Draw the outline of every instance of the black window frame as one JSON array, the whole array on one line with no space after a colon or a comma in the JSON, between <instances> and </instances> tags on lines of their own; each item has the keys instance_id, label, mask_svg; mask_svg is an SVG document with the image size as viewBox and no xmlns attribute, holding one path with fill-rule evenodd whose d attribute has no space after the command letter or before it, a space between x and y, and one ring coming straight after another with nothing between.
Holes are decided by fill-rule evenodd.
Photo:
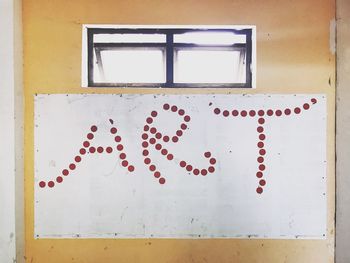
<instances>
[{"instance_id":1,"label":"black window frame","mask_svg":"<svg viewBox=\"0 0 350 263\"><path fill-rule=\"evenodd\" d=\"M253 88L252 63L252 49L253 45L252 40L253 32L253 28L244 28L240 29L228 28L87 28L87 73L88 87L125 87L176 88ZM174 83L174 53L176 49L199 49L197 48L208 50L240 50L245 49L245 63L246 83ZM162 83L124 83L94 82L94 50L98 64L101 65L100 51L108 49L117 49L118 48L151 48L163 49L165 53L165 68L166 82ZM230 32L239 35L246 35L246 43L238 43L231 45L209 45L181 43L174 43L174 35L177 34L187 33L188 32ZM140 42L134 43L94 43L93 39L95 34L164 34L166 37L166 43L144 43Z\"/></svg>"}]
</instances>

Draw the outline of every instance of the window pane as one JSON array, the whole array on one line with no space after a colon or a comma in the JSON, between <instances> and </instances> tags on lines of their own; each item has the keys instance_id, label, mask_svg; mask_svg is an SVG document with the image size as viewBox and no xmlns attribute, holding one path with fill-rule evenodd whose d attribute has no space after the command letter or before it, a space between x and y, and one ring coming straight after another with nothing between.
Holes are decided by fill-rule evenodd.
<instances>
[{"instance_id":1,"label":"window pane","mask_svg":"<svg viewBox=\"0 0 350 263\"><path fill-rule=\"evenodd\" d=\"M118 49L116 50L105 50L101 51L101 58L103 70L97 65L94 68L94 81L97 82L126 83L161 83L165 82L164 65L164 52L161 50L156 50L124 49Z\"/></svg>"},{"instance_id":2,"label":"window pane","mask_svg":"<svg viewBox=\"0 0 350 263\"><path fill-rule=\"evenodd\" d=\"M174 37L174 42L177 43L189 43L201 45L232 45L236 43L246 43L246 35L239 35L232 32L190 32L186 33L180 34L175 34Z\"/></svg>"},{"instance_id":3,"label":"window pane","mask_svg":"<svg viewBox=\"0 0 350 263\"><path fill-rule=\"evenodd\" d=\"M245 83L245 78L244 53L239 51L196 50L190 49L192 50L178 50L175 55L176 56L175 69L175 82L178 83Z\"/></svg>"},{"instance_id":4,"label":"window pane","mask_svg":"<svg viewBox=\"0 0 350 263\"><path fill-rule=\"evenodd\" d=\"M95 34L94 37L94 43L165 43L166 41L166 36L163 34Z\"/></svg>"}]
</instances>

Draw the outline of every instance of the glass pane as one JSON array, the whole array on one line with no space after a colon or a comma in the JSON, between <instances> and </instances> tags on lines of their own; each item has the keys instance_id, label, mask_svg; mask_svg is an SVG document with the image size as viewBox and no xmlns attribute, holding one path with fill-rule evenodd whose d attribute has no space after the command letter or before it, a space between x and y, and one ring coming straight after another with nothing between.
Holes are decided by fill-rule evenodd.
<instances>
[{"instance_id":1,"label":"glass pane","mask_svg":"<svg viewBox=\"0 0 350 263\"><path fill-rule=\"evenodd\" d=\"M175 34L174 37L174 42L177 43L189 43L201 45L231 45L237 43L246 43L246 35L239 35L232 32L190 32L186 33L180 34Z\"/></svg>"},{"instance_id":2,"label":"glass pane","mask_svg":"<svg viewBox=\"0 0 350 263\"><path fill-rule=\"evenodd\" d=\"M117 49L115 50L105 50L101 51L102 69L98 64L97 60L95 58L94 75L94 81L97 82L124 83L165 83L165 78L164 51L151 49L144 50L136 49Z\"/></svg>"},{"instance_id":3,"label":"glass pane","mask_svg":"<svg viewBox=\"0 0 350 263\"><path fill-rule=\"evenodd\" d=\"M166 41L166 36L163 34L94 34L94 43L165 43Z\"/></svg>"},{"instance_id":4,"label":"glass pane","mask_svg":"<svg viewBox=\"0 0 350 263\"><path fill-rule=\"evenodd\" d=\"M195 50L178 50L175 55L176 56L175 71L175 82L178 83L245 83L246 79L245 70L244 53L239 51L228 51L206 50Z\"/></svg>"}]
</instances>

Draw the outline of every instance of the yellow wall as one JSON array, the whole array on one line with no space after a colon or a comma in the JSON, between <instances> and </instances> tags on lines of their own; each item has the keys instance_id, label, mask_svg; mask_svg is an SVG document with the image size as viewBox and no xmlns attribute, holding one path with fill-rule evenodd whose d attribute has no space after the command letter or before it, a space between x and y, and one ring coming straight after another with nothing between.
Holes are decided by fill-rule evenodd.
<instances>
[{"instance_id":1,"label":"yellow wall","mask_svg":"<svg viewBox=\"0 0 350 263\"><path fill-rule=\"evenodd\" d=\"M312 263L333 262L334 248L334 95L335 59L330 50L330 21L334 18L335 0L295 0L291 1L261 0L92 0L23 0L24 50L25 133L25 195L26 257L29 263L73 262L191 262L283 262ZM162 89L163 93L206 93L210 92L227 93L326 93L328 98L328 213L328 240L251 240L229 239L199 240L123 239L33 240L34 212L34 179L33 94L38 93L145 93L160 92L153 89L81 89L81 25L86 23L93 24L208 24L249 24L257 26L257 90L190 90L180 89L172 90Z\"/></svg>"}]
</instances>

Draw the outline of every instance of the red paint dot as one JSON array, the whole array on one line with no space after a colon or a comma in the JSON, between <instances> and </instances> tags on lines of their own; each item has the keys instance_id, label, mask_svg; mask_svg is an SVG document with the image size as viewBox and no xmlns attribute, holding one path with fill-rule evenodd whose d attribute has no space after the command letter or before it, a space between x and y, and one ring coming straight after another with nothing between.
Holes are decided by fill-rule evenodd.
<instances>
[{"instance_id":1,"label":"red paint dot","mask_svg":"<svg viewBox=\"0 0 350 263\"><path fill-rule=\"evenodd\" d=\"M194 169L193 172L194 175L199 175L200 172L199 169Z\"/></svg>"},{"instance_id":2,"label":"red paint dot","mask_svg":"<svg viewBox=\"0 0 350 263\"><path fill-rule=\"evenodd\" d=\"M228 117L230 113L228 110L224 110L223 112L223 116Z\"/></svg>"},{"instance_id":3,"label":"red paint dot","mask_svg":"<svg viewBox=\"0 0 350 263\"><path fill-rule=\"evenodd\" d=\"M62 172L63 175L66 176L69 174L69 171L66 169L65 168Z\"/></svg>"},{"instance_id":4,"label":"red paint dot","mask_svg":"<svg viewBox=\"0 0 350 263\"><path fill-rule=\"evenodd\" d=\"M147 148L149 144L147 144L149 143L145 141L143 142L142 143L142 147Z\"/></svg>"},{"instance_id":5,"label":"red paint dot","mask_svg":"<svg viewBox=\"0 0 350 263\"><path fill-rule=\"evenodd\" d=\"M173 155L172 154L168 154L167 157L168 160L172 160L173 159Z\"/></svg>"},{"instance_id":6,"label":"red paint dot","mask_svg":"<svg viewBox=\"0 0 350 263\"><path fill-rule=\"evenodd\" d=\"M121 137L119 136L115 136L115 142L120 142L121 141Z\"/></svg>"},{"instance_id":7,"label":"red paint dot","mask_svg":"<svg viewBox=\"0 0 350 263\"><path fill-rule=\"evenodd\" d=\"M122 160L126 158L126 154L125 153L121 153L119 156L120 160L121 158Z\"/></svg>"},{"instance_id":8,"label":"red paint dot","mask_svg":"<svg viewBox=\"0 0 350 263\"><path fill-rule=\"evenodd\" d=\"M186 162L185 161L181 161L180 164L181 167L185 167L186 166Z\"/></svg>"},{"instance_id":9,"label":"red paint dot","mask_svg":"<svg viewBox=\"0 0 350 263\"><path fill-rule=\"evenodd\" d=\"M151 170L149 171L155 171L156 170L156 166L154 165L150 165L149 169Z\"/></svg>"},{"instance_id":10,"label":"red paint dot","mask_svg":"<svg viewBox=\"0 0 350 263\"><path fill-rule=\"evenodd\" d=\"M264 143L262 142L258 142L257 146L260 148L263 148L264 147Z\"/></svg>"},{"instance_id":11,"label":"red paint dot","mask_svg":"<svg viewBox=\"0 0 350 263\"><path fill-rule=\"evenodd\" d=\"M214 173L215 169L213 166L212 166L208 167L209 174L210 173Z\"/></svg>"},{"instance_id":12,"label":"red paint dot","mask_svg":"<svg viewBox=\"0 0 350 263\"><path fill-rule=\"evenodd\" d=\"M146 119L146 121L149 125L150 124L153 122L153 118L149 117Z\"/></svg>"},{"instance_id":13,"label":"red paint dot","mask_svg":"<svg viewBox=\"0 0 350 263\"><path fill-rule=\"evenodd\" d=\"M104 150L104 148L102 147L98 147L97 150L98 153L102 153Z\"/></svg>"},{"instance_id":14,"label":"red paint dot","mask_svg":"<svg viewBox=\"0 0 350 263\"><path fill-rule=\"evenodd\" d=\"M144 140L148 139L148 134L144 133L142 135L142 139Z\"/></svg>"},{"instance_id":15,"label":"red paint dot","mask_svg":"<svg viewBox=\"0 0 350 263\"><path fill-rule=\"evenodd\" d=\"M88 133L87 136L88 139L91 140L95 137L94 136L92 133Z\"/></svg>"},{"instance_id":16,"label":"red paint dot","mask_svg":"<svg viewBox=\"0 0 350 263\"><path fill-rule=\"evenodd\" d=\"M94 153L96 150L96 148L94 147L90 147L89 150L90 153Z\"/></svg>"},{"instance_id":17,"label":"red paint dot","mask_svg":"<svg viewBox=\"0 0 350 263\"><path fill-rule=\"evenodd\" d=\"M181 130L177 130L176 135L180 137L184 134L183 133Z\"/></svg>"},{"instance_id":18,"label":"red paint dot","mask_svg":"<svg viewBox=\"0 0 350 263\"><path fill-rule=\"evenodd\" d=\"M303 106L304 109L307 110L310 108L310 105L307 103L306 102Z\"/></svg>"},{"instance_id":19,"label":"red paint dot","mask_svg":"<svg viewBox=\"0 0 350 263\"><path fill-rule=\"evenodd\" d=\"M163 155L167 155L168 152L167 149L162 149L161 152Z\"/></svg>"},{"instance_id":20,"label":"red paint dot","mask_svg":"<svg viewBox=\"0 0 350 263\"><path fill-rule=\"evenodd\" d=\"M259 110L258 113L259 116L264 116L265 113L264 110Z\"/></svg>"},{"instance_id":21,"label":"red paint dot","mask_svg":"<svg viewBox=\"0 0 350 263\"><path fill-rule=\"evenodd\" d=\"M53 181L49 181L48 184L49 187L51 188L55 186L55 183Z\"/></svg>"},{"instance_id":22,"label":"red paint dot","mask_svg":"<svg viewBox=\"0 0 350 263\"><path fill-rule=\"evenodd\" d=\"M116 134L117 132L117 128L113 127L110 129L111 134Z\"/></svg>"},{"instance_id":23,"label":"red paint dot","mask_svg":"<svg viewBox=\"0 0 350 263\"><path fill-rule=\"evenodd\" d=\"M149 130L149 126L147 125L144 126L144 131L148 131Z\"/></svg>"},{"instance_id":24,"label":"red paint dot","mask_svg":"<svg viewBox=\"0 0 350 263\"><path fill-rule=\"evenodd\" d=\"M143 156L148 156L149 155L149 151L147 150L143 150Z\"/></svg>"},{"instance_id":25,"label":"red paint dot","mask_svg":"<svg viewBox=\"0 0 350 263\"><path fill-rule=\"evenodd\" d=\"M154 172L154 176L155 178L159 178L161 175L159 171L155 171L157 172Z\"/></svg>"},{"instance_id":26,"label":"red paint dot","mask_svg":"<svg viewBox=\"0 0 350 263\"><path fill-rule=\"evenodd\" d=\"M206 158L210 158L211 157L211 153L209 152L205 152L204 155Z\"/></svg>"},{"instance_id":27,"label":"red paint dot","mask_svg":"<svg viewBox=\"0 0 350 263\"><path fill-rule=\"evenodd\" d=\"M259 169L260 171L264 171L266 167L264 166L266 165L261 164L260 166L259 164Z\"/></svg>"},{"instance_id":28,"label":"red paint dot","mask_svg":"<svg viewBox=\"0 0 350 263\"><path fill-rule=\"evenodd\" d=\"M207 171L206 169L202 169L201 171L201 175L206 176L208 172Z\"/></svg>"},{"instance_id":29,"label":"red paint dot","mask_svg":"<svg viewBox=\"0 0 350 263\"><path fill-rule=\"evenodd\" d=\"M298 107L297 106L294 110L294 113L299 114L301 111L302 110Z\"/></svg>"},{"instance_id":30,"label":"red paint dot","mask_svg":"<svg viewBox=\"0 0 350 263\"><path fill-rule=\"evenodd\" d=\"M44 181L40 181L42 182L39 182L39 186L42 188L43 188L47 185L46 184Z\"/></svg>"},{"instance_id":31,"label":"red paint dot","mask_svg":"<svg viewBox=\"0 0 350 263\"><path fill-rule=\"evenodd\" d=\"M250 110L249 113L250 116L253 117L257 114L256 113L254 110Z\"/></svg>"},{"instance_id":32,"label":"red paint dot","mask_svg":"<svg viewBox=\"0 0 350 263\"><path fill-rule=\"evenodd\" d=\"M262 157L258 157L257 160L259 163L263 163L264 162L264 158Z\"/></svg>"},{"instance_id":33,"label":"red paint dot","mask_svg":"<svg viewBox=\"0 0 350 263\"><path fill-rule=\"evenodd\" d=\"M186 115L184 118L184 120L185 122L189 122L190 120L190 116Z\"/></svg>"},{"instance_id":34,"label":"red paint dot","mask_svg":"<svg viewBox=\"0 0 350 263\"><path fill-rule=\"evenodd\" d=\"M76 167L76 165L72 163L69 165L69 169L72 170L74 170Z\"/></svg>"},{"instance_id":35,"label":"red paint dot","mask_svg":"<svg viewBox=\"0 0 350 263\"><path fill-rule=\"evenodd\" d=\"M150 164L151 162L150 158L145 158L144 161L145 164Z\"/></svg>"},{"instance_id":36,"label":"red paint dot","mask_svg":"<svg viewBox=\"0 0 350 263\"><path fill-rule=\"evenodd\" d=\"M314 105L315 104L317 103L317 100L314 98L312 98L311 101Z\"/></svg>"},{"instance_id":37,"label":"red paint dot","mask_svg":"<svg viewBox=\"0 0 350 263\"><path fill-rule=\"evenodd\" d=\"M284 110L285 115L290 115L291 114L291 110L288 108Z\"/></svg>"},{"instance_id":38,"label":"red paint dot","mask_svg":"<svg viewBox=\"0 0 350 263\"><path fill-rule=\"evenodd\" d=\"M156 144L155 147L157 150L161 150L162 149L162 145L160 144Z\"/></svg>"},{"instance_id":39,"label":"red paint dot","mask_svg":"<svg viewBox=\"0 0 350 263\"><path fill-rule=\"evenodd\" d=\"M191 172L193 168L192 165L187 165L186 168L186 170L190 172L190 170Z\"/></svg>"},{"instance_id":40,"label":"red paint dot","mask_svg":"<svg viewBox=\"0 0 350 263\"><path fill-rule=\"evenodd\" d=\"M107 147L106 150L107 153L112 153L113 149L112 147Z\"/></svg>"},{"instance_id":41,"label":"red paint dot","mask_svg":"<svg viewBox=\"0 0 350 263\"><path fill-rule=\"evenodd\" d=\"M176 112L177 110L177 105L176 107L175 105L171 107L171 111Z\"/></svg>"},{"instance_id":42,"label":"red paint dot","mask_svg":"<svg viewBox=\"0 0 350 263\"><path fill-rule=\"evenodd\" d=\"M257 128L257 132L262 133L264 130L265 129L261 126L258 126Z\"/></svg>"},{"instance_id":43,"label":"red paint dot","mask_svg":"<svg viewBox=\"0 0 350 263\"><path fill-rule=\"evenodd\" d=\"M276 110L275 114L277 115L275 116L281 116L282 115L282 111L280 110Z\"/></svg>"},{"instance_id":44,"label":"red paint dot","mask_svg":"<svg viewBox=\"0 0 350 263\"><path fill-rule=\"evenodd\" d=\"M123 146L122 144L118 144L117 146L117 150L120 151L122 151L124 147Z\"/></svg>"},{"instance_id":45,"label":"red paint dot","mask_svg":"<svg viewBox=\"0 0 350 263\"><path fill-rule=\"evenodd\" d=\"M155 144L156 143L156 139L154 138L150 138L149 142L151 143L149 144Z\"/></svg>"},{"instance_id":46,"label":"red paint dot","mask_svg":"<svg viewBox=\"0 0 350 263\"><path fill-rule=\"evenodd\" d=\"M161 177L163 178L159 178L159 182L160 184L164 184L166 180L164 179L166 178Z\"/></svg>"},{"instance_id":47,"label":"red paint dot","mask_svg":"<svg viewBox=\"0 0 350 263\"><path fill-rule=\"evenodd\" d=\"M151 133L154 134L157 132L157 129L154 127L153 126L150 130Z\"/></svg>"},{"instance_id":48,"label":"red paint dot","mask_svg":"<svg viewBox=\"0 0 350 263\"><path fill-rule=\"evenodd\" d=\"M216 163L216 159L214 158L212 158L209 160L210 164L214 165Z\"/></svg>"},{"instance_id":49,"label":"red paint dot","mask_svg":"<svg viewBox=\"0 0 350 263\"><path fill-rule=\"evenodd\" d=\"M256 189L256 191L258 194L262 194L263 190L263 188L259 187Z\"/></svg>"},{"instance_id":50,"label":"red paint dot","mask_svg":"<svg viewBox=\"0 0 350 263\"><path fill-rule=\"evenodd\" d=\"M187 129L187 125L185 124L181 124L181 128L182 130L186 130Z\"/></svg>"},{"instance_id":51,"label":"red paint dot","mask_svg":"<svg viewBox=\"0 0 350 263\"><path fill-rule=\"evenodd\" d=\"M155 134L155 136L157 139L161 139L162 138L162 134L158 132L158 133Z\"/></svg>"},{"instance_id":52,"label":"red paint dot","mask_svg":"<svg viewBox=\"0 0 350 263\"><path fill-rule=\"evenodd\" d=\"M152 111L151 114L152 117L156 117L157 116L157 112L156 111Z\"/></svg>"},{"instance_id":53,"label":"red paint dot","mask_svg":"<svg viewBox=\"0 0 350 263\"><path fill-rule=\"evenodd\" d=\"M257 177L259 178L263 177L263 173L260 171L259 170L256 174Z\"/></svg>"},{"instance_id":54,"label":"red paint dot","mask_svg":"<svg viewBox=\"0 0 350 263\"><path fill-rule=\"evenodd\" d=\"M123 167L127 167L128 165L128 161L124 160L123 159L122 164Z\"/></svg>"},{"instance_id":55,"label":"red paint dot","mask_svg":"<svg viewBox=\"0 0 350 263\"><path fill-rule=\"evenodd\" d=\"M96 132L97 130L97 126L93 125L94 126L90 126L92 127L90 128L92 132Z\"/></svg>"},{"instance_id":56,"label":"red paint dot","mask_svg":"<svg viewBox=\"0 0 350 263\"><path fill-rule=\"evenodd\" d=\"M168 142L170 140L169 136L164 136L163 139L164 142Z\"/></svg>"},{"instance_id":57,"label":"red paint dot","mask_svg":"<svg viewBox=\"0 0 350 263\"><path fill-rule=\"evenodd\" d=\"M185 114L185 111L182 109L181 108L178 112L179 115L182 116Z\"/></svg>"},{"instance_id":58,"label":"red paint dot","mask_svg":"<svg viewBox=\"0 0 350 263\"><path fill-rule=\"evenodd\" d=\"M239 112L237 110L233 110L232 113L233 116L238 116Z\"/></svg>"},{"instance_id":59,"label":"red paint dot","mask_svg":"<svg viewBox=\"0 0 350 263\"><path fill-rule=\"evenodd\" d=\"M172 139L172 141L175 143L179 141L177 140L179 140L177 136L173 136Z\"/></svg>"},{"instance_id":60,"label":"red paint dot","mask_svg":"<svg viewBox=\"0 0 350 263\"><path fill-rule=\"evenodd\" d=\"M168 110L170 108L169 104L164 104L163 107L164 110Z\"/></svg>"},{"instance_id":61,"label":"red paint dot","mask_svg":"<svg viewBox=\"0 0 350 263\"><path fill-rule=\"evenodd\" d=\"M134 166L130 165L128 168L128 170L129 172L133 172L135 170Z\"/></svg>"},{"instance_id":62,"label":"red paint dot","mask_svg":"<svg viewBox=\"0 0 350 263\"><path fill-rule=\"evenodd\" d=\"M220 111L221 112L219 108L215 108L214 111L214 113L218 115L219 113L220 115Z\"/></svg>"},{"instance_id":63,"label":"red paint dot","mask_svg":"<svg viewBox=\"0 0 350 263\"><path fill-rule=\"evenodd\" d=\"M265 119L263 118L259 118L258 121L259 124L264 124L265 123Z\"/></svg>"},{"instance_id":64,"label":"red paint dot","mask_svg":"<svg viewBox=\"0 0 350 263\"><path fill-rule=\"evenodd\" d=\"M246 117L247 115L247 111L243 110L242 110L240 114L241 114L242 117Z\"/></svg>"},{"instance_id":65,"label":"red paint dot","mask_svg":"<svg viewBox=\"0 0 350 263\"><path fill-rule=\"evenodd\" d=\"M267 112L267 114L268 116L272 116L273 114L273 110L269 109Z\"/></svg>"},{"instance_id":66,"label":"red paint dot","mask_svg":"<svg viewBox=\"0 0 350 263\"><path fill-rule=\"evenodd\" d=\"M259 137L260 140L265 140L266 136L264 134L260 134Z\"/></svg>"},{"instance_id":67,"label":"red paint dot","mask_svg":"<svg viewBox=\"0 0 350 263\"><path fill-rule=\"evenodd\" d=\"M77 156L73 159L77 162L80 162L81 161L81 157L79 156Z\"/></svg>"},{"instance_id":68,"label":"red paint dot","mask_svg":"<svg viewBox=\"0 0 350 263\"><path fill-rule=\"evenodd\" d=\"M259 181L259 183L261 186L265 186L266 185L266 181L263 179Z\"/></svg>"},{"instance_id":69,"label":"red paint dot","mask_svg":"<svg viewBox=\"0 0 350 263\"><path fill-rule=\"evenodd\" d=\"M83 146L87 148L88 147L90 146L90 142L86 141L84 141L83 144Z\"/></svg>"},{"instance_id":70,"label":"red paint dot","mask_svg":"<svg viewBox=\"0 0 350 263\"><path fill-rule=\"evenodd\" d=\"M267 152L263 149L260 149L259 152L260 155L265 155L266 153Z\"/></svg>"},{"instance_id":71,"label":"red paint dot","mask_svg":"<svg viewBox=\"0 0 350 263\"><path fill-rule=\"evenodd\" d=\"M58 176L56 179L57 184L58 183L62 183L63 179L61 176Z\"/></svg>"}]
</instances>

